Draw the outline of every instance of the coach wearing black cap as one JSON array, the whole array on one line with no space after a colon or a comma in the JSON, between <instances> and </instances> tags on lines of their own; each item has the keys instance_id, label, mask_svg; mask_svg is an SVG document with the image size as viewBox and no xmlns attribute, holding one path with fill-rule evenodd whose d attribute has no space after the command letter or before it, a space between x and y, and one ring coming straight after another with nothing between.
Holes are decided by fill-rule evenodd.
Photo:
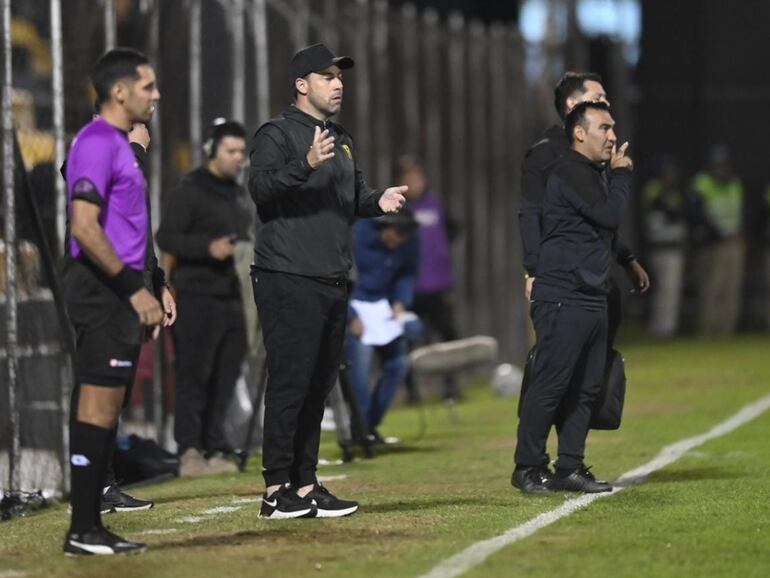
<instances>
[{"instance_id":1,"label":"coach wearing black cap","mask_svg":"<svg viewBox=\"0 0 770 578\"><path fill-rule=\"evenodd\" d=\"M262 125L255 134L250 153L249 191L257 206L259 220L253 274L253 286L265 342L269 378L265 400L263 464L266 488L261 511L262 518L337 517L351 514L359 508L356 502L338 499L317 481L316 470L324 402L337 377L346 326L348 291L348 273L352 263L350 228L356 217L373 217L398 211L403 205L405 186L376 190L367 186L357 164L355 145L344 129L328 120L340 110L343 96L342 70L353 67L351 57L336 57L323 44L317 44L299 51L291 62L290 83L295 102L278 117Z\"/></svg>"}]
</instances>

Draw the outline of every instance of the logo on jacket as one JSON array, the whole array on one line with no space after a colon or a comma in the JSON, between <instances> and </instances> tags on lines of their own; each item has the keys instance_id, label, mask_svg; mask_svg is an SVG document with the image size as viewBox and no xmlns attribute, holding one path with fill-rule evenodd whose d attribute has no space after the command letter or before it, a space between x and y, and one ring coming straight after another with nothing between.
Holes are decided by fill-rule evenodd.
<instances>
[{"instance_id":1,"label":"logo on jacket","mask_svg":"<svg viewBox=\"0 0 770 578\"><path fill-rule=\"evenodd\" d=\"M349 145L345 144L343 144L342 147L346 153L348 157L352 160L353 158L352 151Z\"/></svg>"}]
</instances>

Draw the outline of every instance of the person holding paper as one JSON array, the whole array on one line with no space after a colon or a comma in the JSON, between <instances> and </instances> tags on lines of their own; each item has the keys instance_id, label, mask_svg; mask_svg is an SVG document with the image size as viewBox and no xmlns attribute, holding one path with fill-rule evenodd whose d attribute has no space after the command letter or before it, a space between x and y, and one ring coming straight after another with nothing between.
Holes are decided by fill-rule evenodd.
<instances>
[{"instance_id":1,"label":"person holding paper","mask_svg":"<svg viewBox=\"0 0 770 578\"><path fill-rule=\"evenodd\" d=\"M353 240L355 260L358 276L351 298L348 329L345 342L346 352L350 365L349 376L369 428L376 441L385 443L377 429L391 403L399 384L404 380L408 367L408 353L403 324L411 317L407 310L413 301L416 276L419 266L419 237L413 234L418 224L408 209L403 209L401 213L372 220L360 220L353 228ZM381 372L374 388L370 388L374 352L380 357Z\"/></svg>"}]
</instances>

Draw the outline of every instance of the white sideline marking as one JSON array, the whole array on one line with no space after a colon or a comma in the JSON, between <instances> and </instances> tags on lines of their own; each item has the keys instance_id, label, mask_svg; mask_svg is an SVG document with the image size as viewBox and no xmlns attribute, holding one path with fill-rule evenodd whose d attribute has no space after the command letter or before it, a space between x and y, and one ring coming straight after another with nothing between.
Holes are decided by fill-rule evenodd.
<instances>
[{"instance_id":1,"label":"white sideline marking","mask_svg":"<svg viewBox=\"0 0 770 578\"><path fill-rule=\"evenodd\" d=\"M318 482L324 483L327 482L346 480L348 476L345 473L340 475L320 476L317 477Z\"/></svg>"},{"instance_id":2,"label":"white sideline marking","mask_svg":"<svg viewBox=\"0 0 770 578\"><path fill-rule=\"evenodd\" d=\"M232 500L233 505L234 504L249 504L261 502L261 498L262 497L258 498L237 497Z\"/></svg>"},{"instance_id":3,"label":"white sideline marking","mask_svg":"<svg viewBox=\"0 0 770 578\"><path fill-rule=\"evenodd\" d=\"M0 573L0 578L25 578L28 574L27 572L12 570L2 570Z\"/></svg>"},{"instance_id":4,"label":"white sideline marking","mask_svg":"<svg viewBox=\"0 0 770 578\"><path fill-rule=\"evenodd\" d=\"M241 509L239 506L220 506L201 511L200 513L203 515L216 515L230 513L235 512Z\"/></svg>"},{"instance_id":5,"label":"white sideline marking","mask_svg":"<svg viewBox=\"0 0 770 578\"><path fill-rule=\"evenodd\" d=\"M538 516L495 537L475 543L457 554L441 562L419 578L456 578L480 564L490 556L508 545L521 540L535 533L541 529L587 506L596 500L613 495L632 485L643 483L650 474L671 464L676 461L689 451L713 439L726 435L741 426L755 419L770 408L770 394L748 405L704 434L681 440L663 448L656 458L639 467L622 474L614 484L616 486L612 492L597 494L585 494L577 498L568 500L561 506Z\"/></svg>"},{"instance_id":6,"label":"white sideline marking","mask_svg":"<svg viewBox=\"0 0 770 578\"><path fill-rule=\"evenodd\" d=\"M188 517L183 517L175 519L175 522L180 523L196 524L200 523L203 519L202 517L194 516L186 516Z\"/></svg>"},{"instance_id":7,"label":"white sideline marking","mask_svg":"<svg viewBox=\"0 0 770 578\"><path fill-rule=\"evenodd\" d=\"M144 531L139 533L139 535L163 535L175 533L179 530L173 528L167 529L152 529Z\"/></svg>"}]
</instances>

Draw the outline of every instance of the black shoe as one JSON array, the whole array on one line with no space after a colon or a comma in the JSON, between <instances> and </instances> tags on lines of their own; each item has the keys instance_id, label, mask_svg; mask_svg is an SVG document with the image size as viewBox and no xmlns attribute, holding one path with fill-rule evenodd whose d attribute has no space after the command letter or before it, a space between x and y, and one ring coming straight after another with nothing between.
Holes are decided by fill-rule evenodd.
<instances>
[{"instance_id":1,"label":"black shoe","mask_svg":"<svg viewBox=\"0 0 770 578\"><path fill-rule=\"evenodd\" d=\"M612 485L602 480L596 480L589 467L582 466L574 470L557 470L552 483L553 490L593 493L611 492L613 489Z\"/></svg>"},{"instance_id":2,"label":"black shoe","mask_svg":"<svg viewBox=\"0 0 770 578\"><path fill-rule=\"evenodd\" d=\"M306 496L314 501L317 507L317 517L322 518L331 518L348 516L354 513L358 510L359 506L358 502L349 500L342 500L333 495L330 491L317 481L314 487Z\"/></svg>"},{"instance_id":3,"label":"black shoe","mask_svg":"<svg viewBox=\"0 0 770 578\"><path fill-rule=\"evenodd\" d=\"M511 484L515 487L528 494L542 494L550 491L553 479L553 475L547 466L541 466L521 467L517 466L514 471L511 478Z\"/></svg>"},{"instance_id":4,"label":"black shoe","mask_svg":"<svg viewBox=\"0 0 770 578\"><path fill-rule=\"evenodd\" d=\"M396 445L401 443L401 439L397 437L393 436L387 436L383 437L376 429L372 429L369 436L373 441L374 444L381 446Z\"/></svg>"},{"instance_id":5,"label":"black shoe","mask_svg":"<svg viewBox=\"0 0 770 578\"><path fill-rule=\"evenodd\" d=\"M287 484L282 486L268 498L266 493L262 498L262 504L259 516L266 519L286 519L306 517L316 517L318 510L311 498L307 497L302 498L297 495L295 490Z\"/></svg>"},{"instance_id":6,"label":"black shoe","mask_svg":"<svg viewBox=\"0 0 770 578\"><path fill-rule=\"evenodd\" d=\"M132 542L114 534L102 527L98 527L86 532L79 533L69 532L66 537L63 549L66 555L73 556L129 554L138 554L144 552L147 548L145 544Z\"/></svg>"},{"instance_id":7,"label":"black shoe","mask_svg":"<svg viewBox=\"0 0 770 578\"><path fill-rule=\"evenodd\" d=\"M119 487L113 484L104 491L101 502L101 513L116 512L124 512L148 510L154 506L154 502L133 497L126 493L121 491Z\"/></svg>"}]
</instances>

